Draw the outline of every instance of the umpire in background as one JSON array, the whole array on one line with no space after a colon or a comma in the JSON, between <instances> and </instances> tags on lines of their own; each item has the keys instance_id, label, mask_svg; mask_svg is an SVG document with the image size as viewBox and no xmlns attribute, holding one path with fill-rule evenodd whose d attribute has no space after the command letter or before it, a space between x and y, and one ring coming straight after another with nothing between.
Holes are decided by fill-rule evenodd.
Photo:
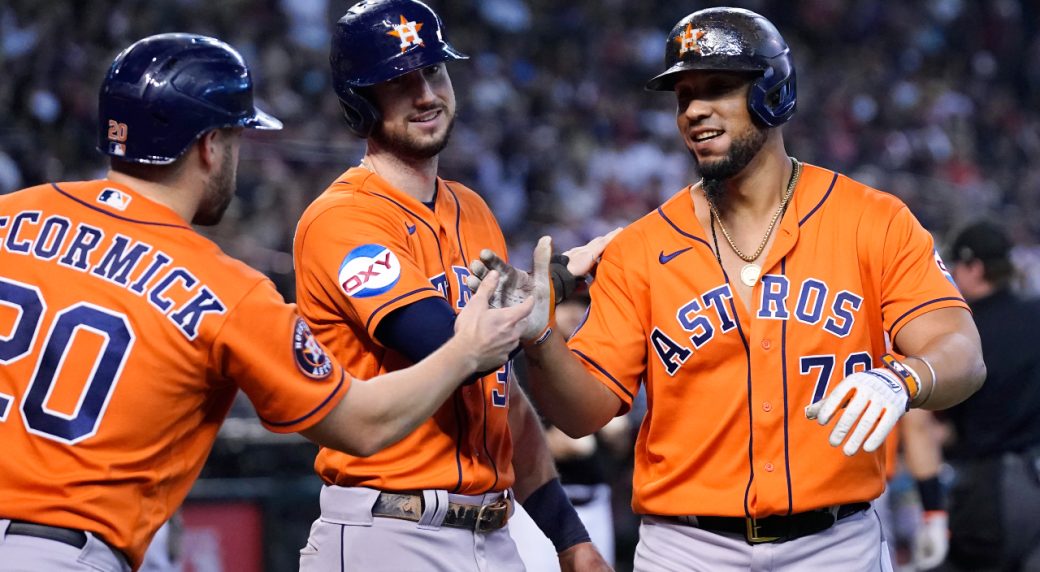
<instances>
[{"instance_id":1,"label":"umpire in background","mask_svg":"<svg viewBox=\"0 0 1040 572\"><path fill-rule=\"evenodd\" d=\"M951 245L952 275L971 309L980 335L988 375L984 386L972 397L944 413L955 429L955 439L947 452L957 471L950 501L950 551L943 570L1040 571L1040 445L1040 354L1036 342L1040 329L1040 300L1023 300L1011 288L1015 270L1009 257L1010 241L1000 226L989 222L978 222L962 230Z\"/></svg>"}]
</instances>

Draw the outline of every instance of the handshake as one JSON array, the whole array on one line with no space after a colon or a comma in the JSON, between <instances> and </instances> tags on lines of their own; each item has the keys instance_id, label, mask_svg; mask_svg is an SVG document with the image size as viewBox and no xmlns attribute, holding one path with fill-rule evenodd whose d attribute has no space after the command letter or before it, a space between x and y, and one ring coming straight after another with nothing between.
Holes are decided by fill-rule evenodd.
<instances>
[{"instance_id":1,"label":"handshake","mask_svg":"<svg viewBox=\"0 0 1040 572\"><path fill-rule=\"evenodd\" d=\"M532 272L525 272L517 269L506 262L496 253L488 249L482 251L478 260L474 260L470 266L471 275L467 279L467 285L474 293L490 272L495 271L500 275L494 290L489 294L489 305L494 308L504 308L516 306L530 298L534 299L534 306L529 315L522 321L520 339L524 344L543 341L550 333L556 304L572 293L577 283L576 277L584 277L592 272L608 243L620 232L620 228L596 238L585 245L573 248L558 256L552 256L552 239L546 235L539 240L534 251Z\"/></svg>"}]
</instances>

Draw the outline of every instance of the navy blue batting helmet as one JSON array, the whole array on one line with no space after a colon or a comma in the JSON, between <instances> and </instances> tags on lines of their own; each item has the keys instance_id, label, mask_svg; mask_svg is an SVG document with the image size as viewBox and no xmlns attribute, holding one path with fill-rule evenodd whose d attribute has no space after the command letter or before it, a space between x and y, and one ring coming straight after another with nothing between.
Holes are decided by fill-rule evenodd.
<instances>
[{"instance_id":1,"label":"navy blue batting helmet","mask_svg":"<svg viewBox=\"0 0 1040 572\"><path fill-rule=\"evenodd\" d=\"M373 103L359 90L447 60L469 59L468 57L451 46L444 37L443 24L438 15L427 5L417 0L365 0L352 6L336 24L331 44L330 61L334 89L339 98L350 129L361 138L368 137L380 119L379 111Z\"/></svg>"},{"instance_id":2,"label":"navy blue batting helmet","mask_svg":"<svg viewBox=\"0 0 1040 572\"><path fill-rule=\"evenodd\" d=\"M661 91L672 91L679 73L690 70L713 70L759 73L752 85L748 97L749 110L753 117L768 127L776 127L790 119L796 109L796 87L795 70L788 46L774 25L761 15L746 9L719 7L697 11L680 20L669 34L666 47L666 70L649 81L646 89Z\"/></svg>"},{"instance_id":3,"label":"navy blue batting helmet","mask_svg":"<svg viewBox=\"0 0 1040 572\"><path fill-rule=\"evenodd\" d=\"M224 42L200 35L172 33L148 37L133 44L115 58L102 84L99 99L98 149L108 155L129 162L152 164L169 164L176 160L205 132L215 129L234 126L261 129L281 129L282 122L258 109L253 104L253 84L249 70L240 54Z\"/></svg>"}]
</instances>

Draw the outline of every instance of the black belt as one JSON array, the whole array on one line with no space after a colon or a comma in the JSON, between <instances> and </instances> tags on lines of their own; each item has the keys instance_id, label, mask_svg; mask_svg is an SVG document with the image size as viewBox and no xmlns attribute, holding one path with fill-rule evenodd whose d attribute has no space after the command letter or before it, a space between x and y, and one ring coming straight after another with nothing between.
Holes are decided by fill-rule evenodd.
<instances>
[{"instance_id":1,"label":"black belt","mask_svg":"<svg viewBox=\"0 0 1040 572\"><path fill-rule=\"evenodd\" d=\"M823 509L788 515L774 515L761 518L749 517L744 518L738 517L705 516L695 517L672 517L679 522L715 533L727 533L741 535L750 544L783 542L821 532L833 526L836 522L854 514L867 510L871 505L867 502L859 502Z\"/></svg>"},{"instance_id":2,"label":"black belt","mask_svg":"<svg viewBox=\"0 0 1040 572\"><path fill-rule=\"evenodd\" d=\"M81 549L86 545L87 540L87 536L83 531L21 521L11 521L7 529L7 535L15 535L35 537L60 542Z\"/></svg>"},{"instance_id":3,"label":"black belt","mask_svg":"<svg viewBox=\"0 0 1040 572\"><path fill-rule=\"evenodd\" d=\"M470 505L450 502L442 526L466 529L478 532L487 532L504 527L508 521L511 504L511 499L504 495L501 499L493 503L484 505ZM423 498L421 494L381 492L372 509L373 516L386 517L419 522L423 513Z\"/></svg>"}]
</instances>

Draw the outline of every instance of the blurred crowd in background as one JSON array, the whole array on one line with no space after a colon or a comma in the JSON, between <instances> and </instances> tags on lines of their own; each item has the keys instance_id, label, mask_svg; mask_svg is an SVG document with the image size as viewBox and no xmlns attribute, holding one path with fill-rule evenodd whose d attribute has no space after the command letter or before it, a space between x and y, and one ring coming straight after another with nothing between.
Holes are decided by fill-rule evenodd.
<instances>
[{"instance_id":1,"label":"blurred crowd in background","mask_svg":"<svg viewBox=\"0 0 1040 572\"><path fill-rule=\"evenodd\" d=\"M941 240L966 219L985 213L1005 222L1018 246L1030 289L1040 291L1040 43L1040 6L1027 0L916 0L908 3L873 0L733 1L771 18L791 45L798 71L798 113L785 129L789 149L799 159L840 171L905 199L919 219ZM677 19L707 3L615 0L430 0L445 20L448 38L473 59L450 66L461 109L452 142L442 159L442 173L479 191L492 206L521 263L538 235L550 232L563 249L641 216L697 176L674 128L674 97L643 91L643 82L662 69L665 34ZM0 9L0 193L48 180L99 177L107 163L94 151L97 90L105 69L119 50L142 37L160 32L185 31L214 35L239 48L253 68L262 106L286 122L285 131L251 138L244 150L237 205L213 236L231 253L264 271L292 298L290 243L298 214L335 176L358 161L364 148L344 127L328 75L328 30L353 0L94 0L90 2L9 0Z\"/></svg>"},{"instance_id":2,"label":"blurred crowd in background","mask_svg":"<svg viewBox=\"0 0 1040 572\"><path fill-rule=\"evenodd\" d=\"M758 11L775 23L791 46L798 72L798 112L784 130L788 149L798 159L838 171L902 198L941 244L962 224L983 214L1002 222L1012 236L1024 291L1040 294L1040 6L1032 0L796 0L734 0L732 4ZM428 0L444 19L449 40L472 58L449 66L460 106L452 141L441 160L441 174L470 186L484 196L498 217L519 266L527 266L534 240L551 233L560 251L636 219L698 177L676 131L674 96L643 91L644 81L662 70L665 35L679 18L710 3L672 0ZM337 175L359 161L365 147L346 130L328 75L328 47L330 27L354 0L68 0L4 0L0 16L0 193L48 181L100 178L108 164L95 149L98 86L116 53L139 38L162 32L184 31L217 36L240 50L251 65L258 88L258 105L286 122L282 132L247 135L239 175L239 195L221 226L204 230L228 252L269 275L290 301L294 298L290 241L300 213ZM297 471L307 473L309 459Z\"/></svg>"}]
</instances>

